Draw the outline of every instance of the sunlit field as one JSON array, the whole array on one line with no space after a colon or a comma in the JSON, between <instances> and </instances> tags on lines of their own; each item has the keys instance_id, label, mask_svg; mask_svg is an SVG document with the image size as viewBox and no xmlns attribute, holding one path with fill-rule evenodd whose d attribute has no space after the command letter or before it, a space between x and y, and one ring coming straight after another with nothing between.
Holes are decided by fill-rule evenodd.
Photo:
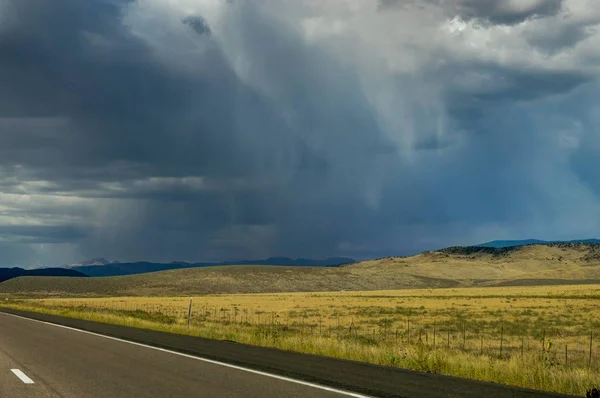
<instances>
[{"instance_id":1,"label":"sunlit field","mask_svg":"<svg viewBox=\"0 0 600 398\"><path fill-rule=\"evenodd\" d=\"M166 297L66 298L18 300L5 296L0 305L99 321L265 346L490 381L582 396L589 387L600 380L600 353L596 341L600 342L600 285L578 285L574 286L552 286L351 292L220 295L193 297Z\"/></svg>"}]
</instances>

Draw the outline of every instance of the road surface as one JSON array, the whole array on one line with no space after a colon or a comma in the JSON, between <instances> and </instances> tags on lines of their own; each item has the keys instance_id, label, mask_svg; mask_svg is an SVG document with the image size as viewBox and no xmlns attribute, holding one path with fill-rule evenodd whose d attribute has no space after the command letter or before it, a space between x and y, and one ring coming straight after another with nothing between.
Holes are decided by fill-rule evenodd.
<instances>
[{"instance_id":1,"label":"road surface","mask_svg":"<svg viewBox=\"0 0 600 398\"><path fill-rule=\"evenodd\" d=\"M0 397L25 398L82 398L105 398L230 397L296 397L341 398L353 395L340 393L195 359L159 350L115 340L0 313Z\"/></svg>"},{"instance_id":2,"label":"road surface","mask_svg":"<svg viewBox=\"0 0 600 398\"><path fill-rule=\"evenodd\" d=\"M56 398L98 398L261 397L338 397L473 398L556 398L568 396L438 375L258 347L222 341L145 330L48 315L0 309L0 398Z\"/></svg>"}]
</instances>

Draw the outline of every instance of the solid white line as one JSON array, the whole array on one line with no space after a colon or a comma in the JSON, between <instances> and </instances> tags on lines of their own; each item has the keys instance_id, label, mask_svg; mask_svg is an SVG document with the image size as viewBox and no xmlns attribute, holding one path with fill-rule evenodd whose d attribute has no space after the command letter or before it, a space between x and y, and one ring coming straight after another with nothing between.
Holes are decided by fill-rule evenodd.
<instances>
[{"instance_id":1,"label":"solid white line","mask_svg":"<svg viewBox=\"0 0 600 398\"><path fill-rule=\"evenodd\" d=\"M100 334L49 322L38 320L12 314L0 312L0 314L7 315L31 321L92 335L112 340L147 348L172 354L205 362L225 367L242 371L293 383L306 386L325 391L331 392L350 397L359 398L373 398L369 396L342 390L296 379L251 369L205 358L186 354L170 350L130 341Z\"/></svg>"},{"instance_id":2,"label":"solid white line","mask_svg":"<svg viewBox=\"0 0 600 398\"><path fill-rule=\"evenodd\" d=\"M32 380L20 370L18 369L11 369L11 370L23 383L28 384L34 384L33 380Z\"/></svg>"}]
</instances>

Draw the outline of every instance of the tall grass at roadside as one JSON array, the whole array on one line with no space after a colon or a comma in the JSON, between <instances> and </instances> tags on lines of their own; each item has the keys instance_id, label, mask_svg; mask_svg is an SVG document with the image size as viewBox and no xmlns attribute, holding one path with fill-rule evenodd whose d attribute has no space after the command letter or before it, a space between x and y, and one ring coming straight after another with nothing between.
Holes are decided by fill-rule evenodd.
<instances>
[{"instance_id":1,"label":"tall grass at roadside","mask_svg":"<svg viewBox=\"0 0 600 398\"><path fill-rule=\"evenodd\" d=\"M231 340L248 344L377 364L493 382L582 396L588 388L600 379L600 369L596 363L587 366L585 360L566 362L560 359L561 354L556 347L537 345L521 351L507 335L503 353L496 344L490 344L490 338L497 342L498 335L489 335L485 350L480 350L479 341L471 336L467 345L465 335L453 333L450 345L446 344L447 336L439 330L435 347L430 328L425 335L419 324L413 324L412 339L405 330L389 330L379 322L378 329L369 324L356 325L352 324L338 328L333 321L327 326L294 322L264 311L255 311L251 320L240 311L233 317L226 318L221 311L219 315L206 314L206 308L193 316L189 328L183 311L167 312L156 306L140 307L124 305L120 307L107 308L99 305L84 305L85 301L77 300L75 306L50 304L26 300L12 301L0 302L0 306L4 307L51 314L94 321L221 340ZM511 324L507 322L503 332L509 334ZM374 313L375 319L383 314Z\"/></svg>"}]
</instances>

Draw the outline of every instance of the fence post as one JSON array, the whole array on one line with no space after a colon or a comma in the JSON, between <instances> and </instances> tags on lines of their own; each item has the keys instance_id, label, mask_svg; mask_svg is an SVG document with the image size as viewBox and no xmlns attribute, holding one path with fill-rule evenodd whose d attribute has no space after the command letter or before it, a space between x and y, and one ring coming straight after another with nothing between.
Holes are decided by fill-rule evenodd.
<instances>
[{"instance_id":1,"label":"fence post","mask_svg":"<svg viewBox=\"0 0 600 398\"><path fill-rule=\"evenodd\" d=\"M503 352L503 336L504 328L504 324L502 324L501 328L501 332L500 349L500 356L502 356Z\"/></svg>"},{"instance_id":2,"label":"fence post","mask_svg":"<svg viewBox=\"0 0 600 398\"><path fill-rule=\"evenodd\" d=\"M483 341L484 339L482 331L480 334L480 355L483 355Z\"/></svg>"},{"instance_id":3,"label":"fence post","mask_svg":"<svg viewBox=\"0 0 600 398\"><path fill-rule=\"evenodd\" d=\"M521 347L521 356L523 359L524 353L524 337L522 334L521 344L522 342Z\"/></svg>"},{"instance_id":4,"label":"fence post","mask_svg":"<svg viewBox=\"0 0 600 398\"><path fill-rule=\"evenodd\" d=\"M592 355L593 339L593 331L591 331L590 334L590 338L589 353L589 357L588 366L591 366L592 359Z\"/></svg>"},{"instance_id":5,"label":"fence post","mask_svg":"<svg viewBox=\"0 0 600 398\"><path fill-rule=\"evenodd\" d=\"M408 326L407 331L407 339L409 346L410 344L410 316L408 316L407 323Z\"/></svg>"},{"instance_id":6,"label":"fence post","mask_svg":"<svg viewBox=\"0 0 600 398\"><path fill-rule=\"evenodd\" d=\"M192 310L192 297L190 297L188 313L188 330L190 327L191 318Z\"/></svg>"},{"instance_id":7,"label":"fence post","mask_svg":"<svg viewBox=\"0 0 600 398\"><path fill-rule=\"evenodd\" d=\"M546 333L544 329L543 333L542 346L542 351L545 352L545 337Z\"/></svg>"}]
</instances>

